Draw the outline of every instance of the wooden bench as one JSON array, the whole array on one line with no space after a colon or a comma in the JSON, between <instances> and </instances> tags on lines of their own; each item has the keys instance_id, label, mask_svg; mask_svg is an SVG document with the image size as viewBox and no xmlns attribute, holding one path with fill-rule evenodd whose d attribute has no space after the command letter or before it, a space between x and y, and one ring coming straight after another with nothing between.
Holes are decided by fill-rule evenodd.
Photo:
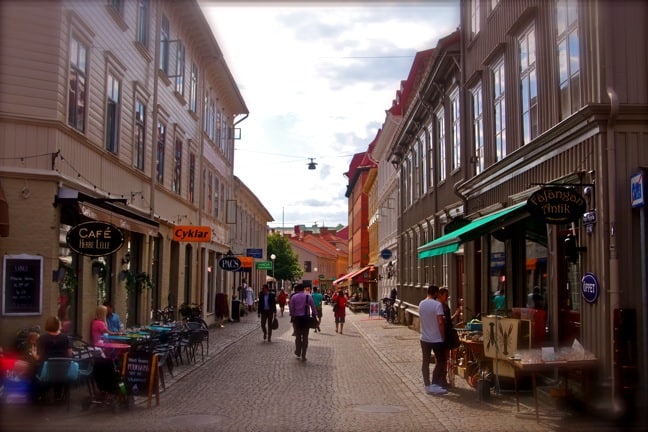
<instances>
[{"instance_id":1,"label":"wooden bench","mask_svg":"<svg viewBox=\"0 0 648 432\"><path fill-rule=\"evenodd\" d=\"M362 312L369 312L370 304L369 302L365 302L361 301L353 302L349 301L351 302L348 302L348 306L351 311L355 313L359 311Z\"/></svg>"}]
</instances>

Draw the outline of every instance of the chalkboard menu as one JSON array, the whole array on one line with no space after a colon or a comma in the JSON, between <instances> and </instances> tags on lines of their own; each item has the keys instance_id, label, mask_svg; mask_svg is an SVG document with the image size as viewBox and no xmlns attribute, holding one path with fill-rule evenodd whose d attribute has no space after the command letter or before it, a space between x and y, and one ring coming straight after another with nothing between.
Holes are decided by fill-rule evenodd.
<instances>
[{"instance_id":1,"label":"chalkboard menu","mask_svg":"<svg viewBox=\"0 0 648 432\"><path fill-rule=\"evenodd\" d=\"M39 315L42 313L43 271L43 258L40 256L22 254L20 255L5 255L3 265L3 315Z\"/></svg>"},{"instance_id":2,"label":"chalkboard menu","mask_svg":"<svg viewBox=\"0 0 648 432\"><path fill-rule=\"evenodd\" d=\"M158 364L157 354L137 352L129 352L124 355L123 369L122 374L125 378L130 390L132 395L148 396L148 408L151 404L152 397L155 393L156 399L156 404L159 404L159 387Z\"/></svg>"}]
</instances>

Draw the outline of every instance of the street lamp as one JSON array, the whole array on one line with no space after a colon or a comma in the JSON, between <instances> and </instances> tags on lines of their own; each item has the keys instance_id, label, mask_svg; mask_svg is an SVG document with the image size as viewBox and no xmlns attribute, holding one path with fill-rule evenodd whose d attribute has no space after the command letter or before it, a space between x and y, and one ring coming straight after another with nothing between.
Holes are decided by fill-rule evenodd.
<instances>
[{"instance_id":1,"label":"street lamp","mask_svg":"<svg viewBox=\"0 0 648 432\"><path fill-rule=\"evenodd\" d=\"M276 257L276 255L275 254L271 254L270 258L272 262L272 271L273 285L276 289L276 285L275 283L276 281L274 271L274 265Z\"/></svg>"}]
</instances>

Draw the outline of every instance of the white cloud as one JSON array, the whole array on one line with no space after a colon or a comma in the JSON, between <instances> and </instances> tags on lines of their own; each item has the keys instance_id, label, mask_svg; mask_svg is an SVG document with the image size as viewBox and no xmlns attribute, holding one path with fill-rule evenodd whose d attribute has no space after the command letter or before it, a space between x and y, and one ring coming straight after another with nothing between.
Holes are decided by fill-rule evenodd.
<instances>
[{"instance_id":1,"label":"white cloud","mask_svg":"<svg viewBox=\"0 0 648 432\"><path fill-rule=\"evenodd\" d=\"M201 4L251 114L240 125L243 137L235 145L235 173L257 196L275 219L273 226L316 223L328 226L347 223L346 173L352 155L366 150L384 121L386 109L390 107L402 80L406 79L416 52L435 47L438 40L458 27L458 2L414 2L395 4L381 2L318 4L281 3L270 6L263 3L225 3L206 1ZM310 157L318 163L316 171L306 169Z\"/></svg>"}]
</instances>

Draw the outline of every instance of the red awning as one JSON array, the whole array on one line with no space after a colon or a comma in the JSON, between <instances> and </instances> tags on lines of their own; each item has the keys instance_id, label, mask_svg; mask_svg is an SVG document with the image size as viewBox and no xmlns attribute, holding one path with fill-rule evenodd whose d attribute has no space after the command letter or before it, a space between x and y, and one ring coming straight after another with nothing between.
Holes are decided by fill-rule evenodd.
<instances>
[{"instance_id":1,"label":"red awning","mask_svg":"<svg viewBox=\"0 0 648 432\"><path fill-rule=\"evenodd\" d=\"M368 269L372 267L373 266L366 266L358 270L355 270L335 280L333 283L335 285L345 280L350 279L349 280L358 275L362 273Z\"/></svg>"}]
</instances>

